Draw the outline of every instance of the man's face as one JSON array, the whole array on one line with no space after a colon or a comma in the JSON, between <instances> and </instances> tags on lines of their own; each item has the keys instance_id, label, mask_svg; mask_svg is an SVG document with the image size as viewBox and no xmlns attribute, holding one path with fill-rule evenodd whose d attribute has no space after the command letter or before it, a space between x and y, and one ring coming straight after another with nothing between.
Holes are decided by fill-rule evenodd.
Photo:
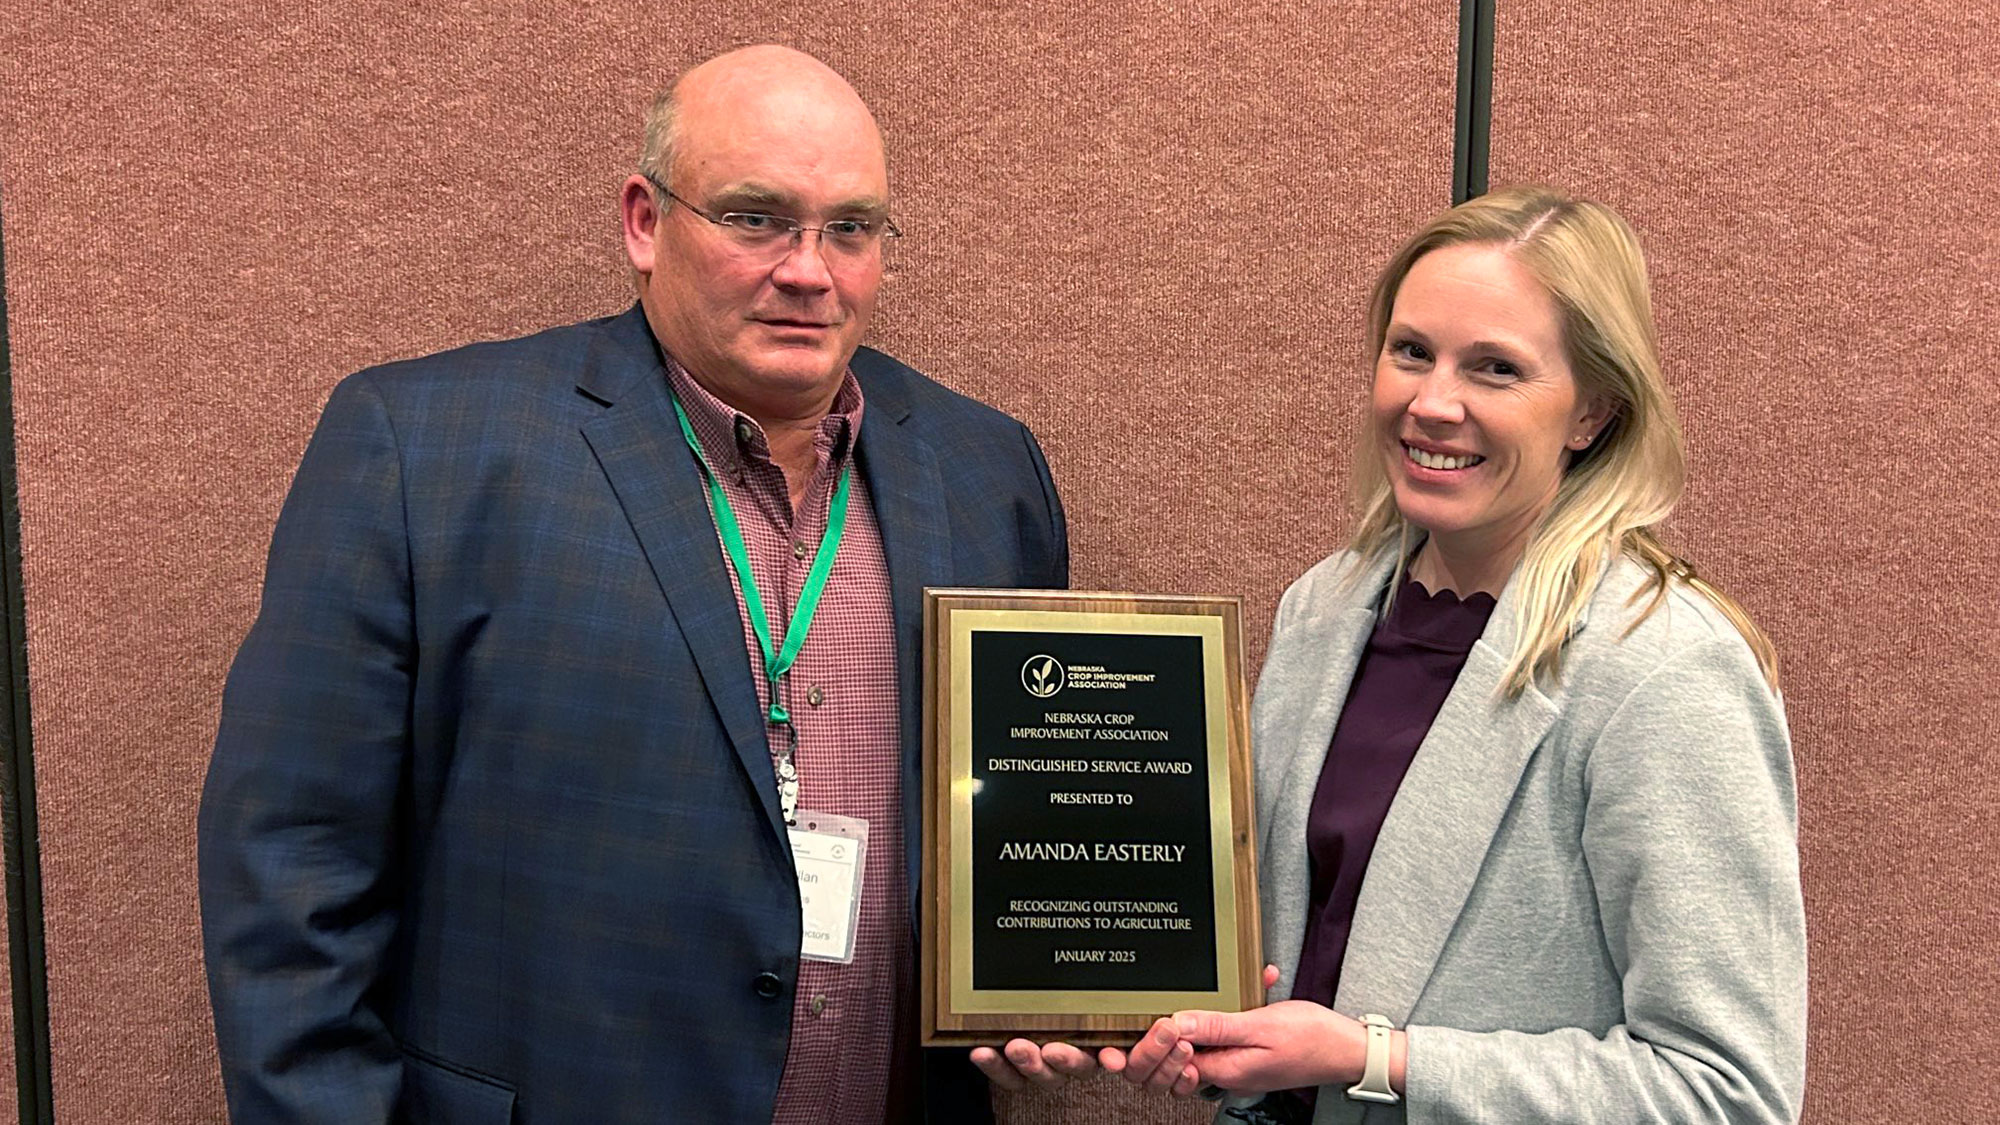
<instances>
[{"instance_id":1,"label":"man's face","mask_svg":"<svg viewBox=\"0 0 2000 1125\"><path fill-rule=\"evenodd\" d=\"M698 381L726 402L758 417L798 416L826 406L871 319L883 270L881 243L837 246L811 230L757 246L656 192L650 263L634 248L633 263L645 274L641 299L660 342ZM665 181L676 197L716 218L734 211L766 214L816 228L843 219L883 220L887 211L886 169L878 131L858 100L833 96L813 83L777 82L746 89L746 83L712 83L685 93L673 166Z\"/></svg>"}]
</instances>

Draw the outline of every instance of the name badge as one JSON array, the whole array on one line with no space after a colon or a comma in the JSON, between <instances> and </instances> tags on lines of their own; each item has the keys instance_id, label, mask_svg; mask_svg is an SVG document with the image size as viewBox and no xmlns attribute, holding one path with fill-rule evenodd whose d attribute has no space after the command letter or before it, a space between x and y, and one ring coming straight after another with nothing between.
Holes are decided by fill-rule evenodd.
<instances>
[{"instance_id":1,"label":"name badge","mask_svg":"<svg viewBox=\"0 0 2000 1125\"><path fill-rule=\"evenodd\" d=\"M803 919L802 958L809 960L850 964L853 958L868 830L867 821L800 809L794 826L788 830L799 886Z\"/></svg>"}]
</instances>

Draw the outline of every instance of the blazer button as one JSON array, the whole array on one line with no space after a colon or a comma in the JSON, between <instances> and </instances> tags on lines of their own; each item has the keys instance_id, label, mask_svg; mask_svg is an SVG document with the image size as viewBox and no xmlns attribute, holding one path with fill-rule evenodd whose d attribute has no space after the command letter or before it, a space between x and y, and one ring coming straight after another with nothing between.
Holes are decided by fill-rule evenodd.
<instances>
[{"instance_id":1,"label":"blazer button","mask_svg":"<svg viewBox=\"0 0 2000 1125\"><path fill-rule=\"evenodd\" d=\"M764 972L757 975L753 981L753 989L757 995L765 999L775 999L782 993L782 981L776 974L769 972Z\"/></svg>"}]
</instances>

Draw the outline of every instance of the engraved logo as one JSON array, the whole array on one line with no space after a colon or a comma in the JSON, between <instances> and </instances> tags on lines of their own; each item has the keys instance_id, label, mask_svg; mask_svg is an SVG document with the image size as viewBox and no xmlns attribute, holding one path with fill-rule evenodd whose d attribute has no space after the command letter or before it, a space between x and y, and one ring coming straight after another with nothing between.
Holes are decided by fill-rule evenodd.
<instances>
[{"instance_id":1,"label":"engraved logo","mask_svg":"<svg viewBox=\"0 0 2000 1125\"><path fill-rule=\"evenodd\" d=\"M1023 666L1021 676L1023 685L1030 695L1039 698L1047 698L1057 693L1065 684L1065 670L1063 665L1053 657L1045 655L1037 655L1028 659Z\"/></svg>"}]
</instances>

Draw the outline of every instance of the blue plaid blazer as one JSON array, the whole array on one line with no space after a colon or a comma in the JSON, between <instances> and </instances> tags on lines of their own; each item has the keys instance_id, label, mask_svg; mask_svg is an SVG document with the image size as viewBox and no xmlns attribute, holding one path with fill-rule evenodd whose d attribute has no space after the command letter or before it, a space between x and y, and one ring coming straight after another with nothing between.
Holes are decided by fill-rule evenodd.
<instances>
[{"instance_id":1,"label":"blue plaid blazer","mask_svg":"<svg viewBox=\"0 0 2000 1125\"><path fill-rule=\"evenodd\" d=\"M615 1123L768 1121L786 1053L802 923L735 600L692 455L678 436L656 343L637 307L615 317L362 371L336 388L304 457L274 534L260 613L232 666L199 819L199 877L207 968L230 1112L237 1122ZM910 888L918 888L921 589L927 585L1061 587L1068 581L1065 520L1042 454L1024 426L865 348L851 362L869 406L856 454L869 485L892 582L898 641ZM984 1119L984 1090L960 1050L925 1059L923 1097L932 1121Z\"/></svg>"}]
</instances>

